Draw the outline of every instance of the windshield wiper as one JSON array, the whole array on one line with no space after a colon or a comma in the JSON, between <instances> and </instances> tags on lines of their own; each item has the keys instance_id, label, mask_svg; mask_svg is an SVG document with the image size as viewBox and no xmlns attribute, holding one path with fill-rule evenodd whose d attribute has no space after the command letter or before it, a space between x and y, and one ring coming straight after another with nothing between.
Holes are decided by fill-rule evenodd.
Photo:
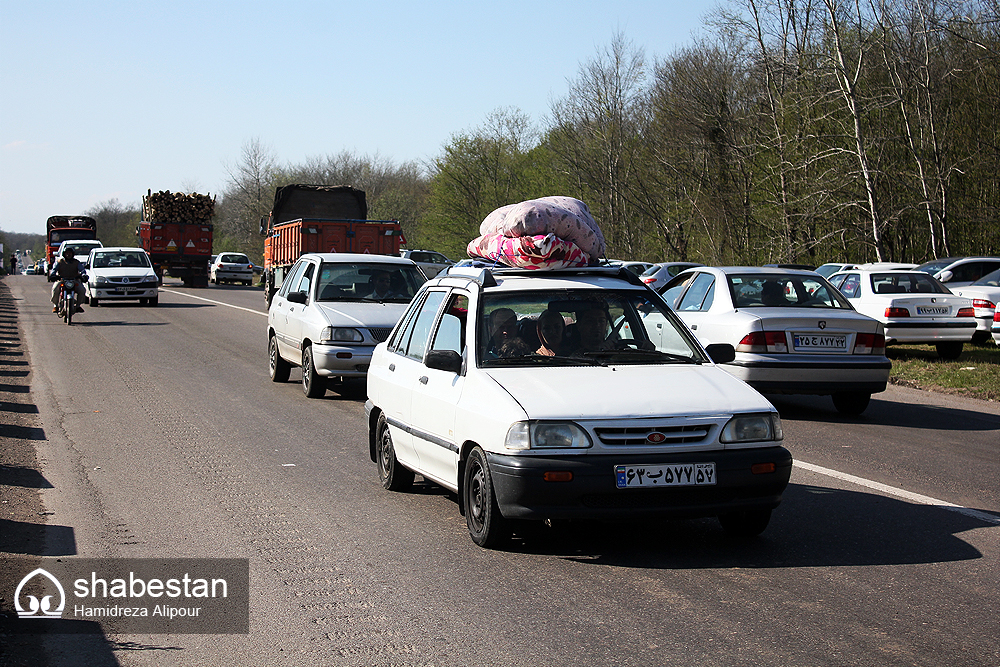
<instances>
[{"instance_id":1,"label":"windshield wiper","mask_svg":"<svg viewBox=\"0 0 1000 667\"><path fill-rule=\"evenodd\" d=\"M526 356L504 357L487 360L484 365L493 366L516 365L540 365L563 366L606 366L608 365L599 359L592 358L556 356L534 355L524 355Z\"/></svg>"},{"instance_id":2,"label":"windshield wiper","mask_svg":"<svg viewBox=\"0 0 1000 667\"><path fill-rule=\"evenodd\" d=\"M630 360L652 360L673 363L681 363L700 364L704 361L695 358L654 350L649 350L627 348L621 349L583 352L586 357L593 358L599 357L603 359L611 359L617 357L624 357Z\"/></svg>"}]
</instances>

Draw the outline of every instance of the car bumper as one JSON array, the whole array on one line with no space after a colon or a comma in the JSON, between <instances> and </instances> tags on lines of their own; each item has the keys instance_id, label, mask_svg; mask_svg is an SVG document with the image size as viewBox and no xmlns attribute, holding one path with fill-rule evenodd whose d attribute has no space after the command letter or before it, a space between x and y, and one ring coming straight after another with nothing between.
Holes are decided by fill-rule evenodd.
<instances>
[{"instance_id":1,"label":"car bumper","mask_svg":"<svg viewBox=\"0 0 1000 667\"><path fill-rule=\"evenodd\" d=\"M218 280L253 281L253 271L247 271L240 272L234 271L220 271L215 272L215 279Z\"/></svg>"},{"instance_id":2,"label":"car bumper","mask_svg":"<svg viewBox=\"0 0 1000 667\"><path fill-rule=\"evenodd\" d=\"M657 516L686 518L715 516L731 512L752 509L771 509L778 505L789 480L792 464L791 454L783 446L765 448L692 453L543 457L487 454L500 512L507 518L528 519L561 518L621 519ZM657 465L715 462L717 483L710 486L618 489L616 482L615 466L640 464ZM544 473L553 471L573 473L571 481L545 482ZM774 462L776 469L774 473L755 474L750 471L753 464Z\"/></svg>"},{"instance_id":3,"label":"car bumper","mask_svg":"<svg viewBox=\"0 0 1000 667\"><path fill-rule=\"evenodd\" d=\"M977 325L974 318L964 318L963 321L951 322L890 322L885 324L885 335L887 343L925 343L930 344L955 341L962 342L969 342L976 331Z\"/></svg>"},{"instance_id":4,"label":"car bumper","mask_svg":"<svg viewBox=\"0 0 1000 667\"><path fill-rule=\"evenodd\" d=\"M313 361L317 374L321 376L366 377L371 360L374 347L345 346L318 344L314 343L312 347Z\"/></svg>"},{"instance_id":5,"label":"car bumper","mask_svg":"<svg viewBox=\"0 0 1000 667\"><path fill-rule=\"evenodd\" d=\"M131 300L158 297L158 288L150 288L138 289L131 291L125 291L116 289L92 288L88 290L90 298L101 300Z\"/></svg>"},{"instance_id":6,"label":"car bumper","mask_svg":"<svg viewBox=\"0 0 1000 667\"><path fill-rule=\"evenodd\" d=\"M891 363L885 356L861 357L857 356L832 358L827 356L803 355L754 355L738 354L736 360L721 366L726 371L764 393L814 394L825 395L842 392L854 392L877 393L885 391L891 369Z\"/></svg>"}]
</instances>

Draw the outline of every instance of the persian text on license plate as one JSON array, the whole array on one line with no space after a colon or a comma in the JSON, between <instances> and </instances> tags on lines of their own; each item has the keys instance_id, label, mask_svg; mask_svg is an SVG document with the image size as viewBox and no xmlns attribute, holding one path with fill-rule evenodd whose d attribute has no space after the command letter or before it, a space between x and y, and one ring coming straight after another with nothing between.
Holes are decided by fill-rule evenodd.
<instances>
[{"instance_id":1,"label":"persian text on license plate","mask_svg":"<svg viewBox=\"0 0 1000 667\"><path fill-rule=\"evenodd\" d=\"M683 464L657 465L617 465L615 469L616 477L617 488L645 488L679 486L716 485L715 463L685 463Z\"/></svg>"},{"instance_id":2,"label":"persian text on license plate","mask_svg":"<svg viewBox=\"0 0 1000 667\"><path fill-rule=\"evenodd\" d=\"M846 335L813 334L794 334L793 339L794 349L846 350L847 346L847 339Z\"/></svg>"},{"instance_id":3,"label":"persian text on license plate","mask_svg":"<svg viewBox=\"0 0 1000 667\"><path fill-rule=\"evenodd\" d=\"M917 315L945 315L949 314L950 309L946 306L917 306Z\"/></svg>"}]
</instances>

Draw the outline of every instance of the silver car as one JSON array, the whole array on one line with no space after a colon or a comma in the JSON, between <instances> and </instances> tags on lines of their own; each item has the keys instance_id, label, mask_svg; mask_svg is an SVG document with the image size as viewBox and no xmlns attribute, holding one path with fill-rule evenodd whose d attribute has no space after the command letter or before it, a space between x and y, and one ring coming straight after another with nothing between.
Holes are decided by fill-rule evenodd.
<instances>
[{"instance_id":1,"label":"silver car","mask_svg":"<svg viewBox=\"0 0 1000 667\"><path fill-rule=\"evenodd\" d=\"M286 382L293 366L301 366L303 391L310 398L323 397L329 382L366 377L374 346L385 340L425 279L412 261L392 256L342 253L304 254L292 267L269 307L267 329L269 372L272 382Z\"/></svg>"}]
</instances>

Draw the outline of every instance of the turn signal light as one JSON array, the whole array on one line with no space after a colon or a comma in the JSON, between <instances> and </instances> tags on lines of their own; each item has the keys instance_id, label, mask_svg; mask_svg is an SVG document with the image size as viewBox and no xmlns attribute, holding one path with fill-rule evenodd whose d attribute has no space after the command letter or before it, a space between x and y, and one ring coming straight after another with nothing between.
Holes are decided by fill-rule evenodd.
<instances>
[{"instance_id":1,"label":"turn signal light","mask_svg":"<svg viewBox=\"0 0 1000 667\"><path fill-rule=\"evenodd\" d=\"M905 308L890 307L885 309L885 317L890 318L909 317L910 315L909 311Z\"/></svg>"},{"instance_id":2,"label":"turn signal light","mask_svg":"<svg viewBox=\"0 0 1000 667\"><path fill-rule=\"evenodd\" d=\"M543 474L544 481L549 482L568 482L573 480L573 473L569 471L548 471Z\"/></svg>"},{"instance_id":3,"label":"turn signal light","mask_svg":"<svg viewBox=\"0 0 1000 667\"><path fill-rule=\"evenodd\" d=\"M975 317L975 313L973 308L966 307L968 308L960 308L956 316L961 317Z\"/></svg>"},{"instance_id":4,"label":"turn signal light","mask_svg":"<svg viewBox=\"0 0 1000 667\"><path fill-rule=\"evenodd\" d=\"M881 334L862 333L858 333L854 350L854 354L869 354L880 355L885 353L885 336Z\"/></svg>"},{"instance_id":5,"label":"turn signal light","mask_svg":"<svg viewBox=\"0 0 1000 667\"><path fill-rule=\"evenodd\" d=\"M751 467L751 472L754 474L763 474L774 473L776 470L776 465L772 462L767 463L763 463L753 464Z\"/></svg>"}]
</instances>

